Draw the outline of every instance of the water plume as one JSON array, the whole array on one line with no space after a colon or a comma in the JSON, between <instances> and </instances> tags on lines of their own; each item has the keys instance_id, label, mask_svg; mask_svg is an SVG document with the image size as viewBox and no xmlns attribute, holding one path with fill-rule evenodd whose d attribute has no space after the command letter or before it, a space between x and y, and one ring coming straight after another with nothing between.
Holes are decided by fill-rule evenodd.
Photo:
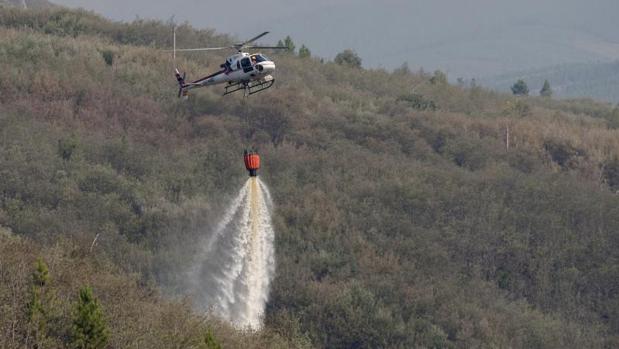
<instances>
[{"instance_id":1,"label":"water plume","mask_svg":"<svg viewBox=\"0 0 619 349\"><path fill-rule=\"evenodd\" d=\"M230 322L238 328L260 329L269 293L269 286L274 274L275 265L274 256L274 232L271 222L272 201L268 189L257 177L250 177L223 215L214 232L201 243L200 251L190 275L195 300L204 309Z\"/></svg>"}]
</instances>

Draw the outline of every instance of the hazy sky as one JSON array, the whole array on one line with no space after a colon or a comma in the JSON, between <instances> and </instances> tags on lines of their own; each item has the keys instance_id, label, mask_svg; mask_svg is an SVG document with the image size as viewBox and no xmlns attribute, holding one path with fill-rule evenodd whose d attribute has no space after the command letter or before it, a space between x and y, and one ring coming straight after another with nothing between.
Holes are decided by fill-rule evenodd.
<instances>
[{"instance_id":1,"label":"hazy sky","mask_svg":"<svg viewBox=\"0 0 619 349\"><path fill-rule=\"evenodd\" d=\"M382 1L360 0L319 0L309 1L285 0L234 1L186 0L169 1L153 0L51 0L56 3L87 8L114 19L131 20L137 17L170 19L173 15L178 23L185 20L197 27L208 27L243 39L265 30L271 31L271 36L264 39L264 43L273 43L287 35L291 35L298 47L303 42L317 55L327 58L346 48L353 48L361 55L365 66L392 68L407 62L413 68L423 67L428 70L439 68L449 72L450 76L479 77L523 69L572 62L619 60L619 0L410 0L386 0Z\"/></svg>"}]
</instances>

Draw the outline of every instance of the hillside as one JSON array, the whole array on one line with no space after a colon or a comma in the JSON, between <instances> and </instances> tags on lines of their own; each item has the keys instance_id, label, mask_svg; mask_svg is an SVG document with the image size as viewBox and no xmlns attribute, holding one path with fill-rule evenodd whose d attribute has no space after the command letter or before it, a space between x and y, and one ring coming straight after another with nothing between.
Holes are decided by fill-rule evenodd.
<instances>
[{"instance_id":1,"label":"hillside","mask_svg":"<svg viewBox=\"0 0 619 349\"><path fill-rule=\"evenodd\" d=\"M172 24L140 20L130 23L113 23L87 12L58 9L34 12L0 7L0 193L0 348L20 348L28 343L33 326L28 307L36 258L48 264L59 320L46 334L51 342L69 345L72 313L80 286L92 285L108 326L111 347L214 348L212 336L225 347L411 348L611 348L619 345L619 130L619 109L591 102L519 98L484 90L449 85L441 72L432 75L359 69L286 54L272 54L277 63L276 86L245 101L239 96L221 97L221 87L198 90L186 101L177 99L170 55ZM275 204L276 272L263 329L256 333L238 331L194 310L184 271L199 252L195 243L210 232L246 176L241 153L248 144L258 148L263 158L262 180L269 185ZM183 25L178 28L180 46L222 45L232 42L228 36ZM224 57L215 55L186 55L177 62L191 78L216 69Z\"/></svg>"},{"instance_id":2,"label":"hillside","mask_svg":"<svg viewBox=\"0 0 619 349\"><path fill-rule=\"evenodd\" d=\"M555 96L563 98L581 98L586 97L608 102L619 103L619 61L604 63L590 63L568 64L550 67L517 73L507 74L480 80L480 84L507 93L512 84L519 79L525 80L531 89L533 94L537 94L546 80L550 81Z\"/></svg>"}]
</instances>

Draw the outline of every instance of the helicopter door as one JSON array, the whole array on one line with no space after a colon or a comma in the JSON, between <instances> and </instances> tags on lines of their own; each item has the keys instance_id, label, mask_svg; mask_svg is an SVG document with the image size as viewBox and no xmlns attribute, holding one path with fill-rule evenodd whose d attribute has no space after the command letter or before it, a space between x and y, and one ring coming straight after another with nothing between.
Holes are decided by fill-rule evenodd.
<instances>
[{"instance_id":1,"label":"helicopter door","mask_svg":"<svg viewBox=\"0 0 619 349\"><path fill-rule=\"evenodd\" d=\"M241 60L241 66L243 67L243 71L246 73L247 73L253 70L253 68L252 66L249 58L246 57Z\"/></svg>"}]
</instances>

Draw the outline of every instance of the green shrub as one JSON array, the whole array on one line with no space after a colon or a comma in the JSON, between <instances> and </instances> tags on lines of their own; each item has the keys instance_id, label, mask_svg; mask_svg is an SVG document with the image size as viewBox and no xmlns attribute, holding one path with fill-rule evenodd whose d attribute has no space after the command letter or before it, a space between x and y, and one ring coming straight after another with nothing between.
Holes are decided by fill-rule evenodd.
<instances>
[{"instance_id":1,"label":"green shrub","mask_svg":"<svg viewBox=\"0 0 619 349\"><path fill-rule=\"evenodd\" d=\"M113 51L108 49L101 51L101 54L105 62L108 66L112 66L114 62L114 57L115 55Z\"/></svg>"}]
</instances>

